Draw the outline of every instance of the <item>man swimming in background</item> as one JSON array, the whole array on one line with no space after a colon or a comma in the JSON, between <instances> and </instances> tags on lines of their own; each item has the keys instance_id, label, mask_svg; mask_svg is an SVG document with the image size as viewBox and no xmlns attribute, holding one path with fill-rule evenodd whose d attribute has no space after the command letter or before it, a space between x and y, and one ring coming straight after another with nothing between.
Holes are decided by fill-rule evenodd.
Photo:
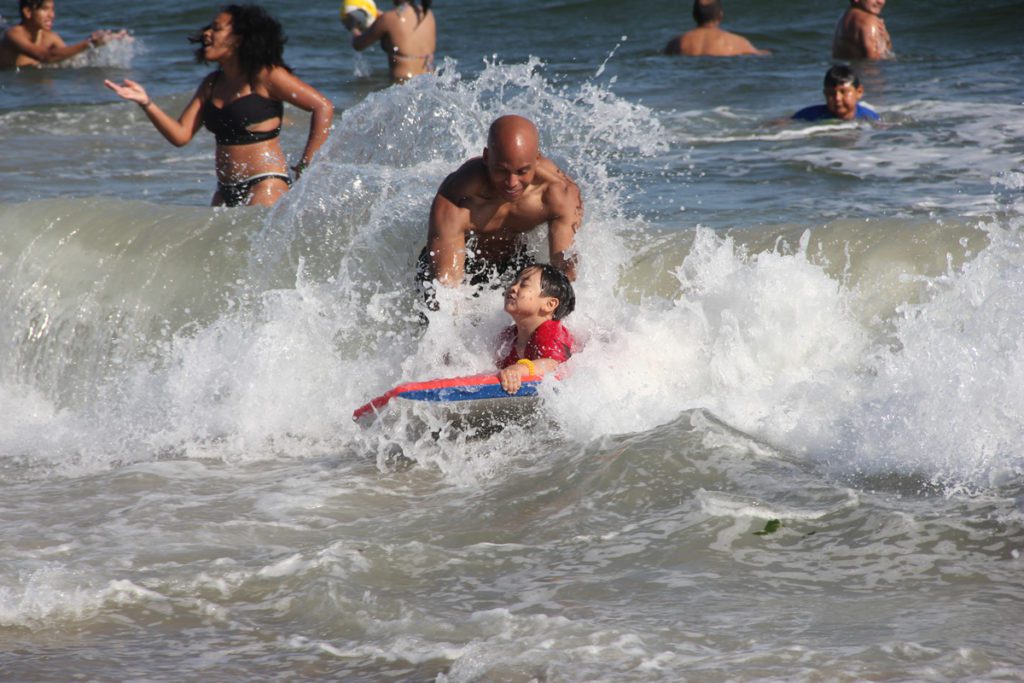
<instances>
[{"instance_id":1,"label":"man swimming in background","mask_svg":"<svg viewBox=\"0 0 1024 683\"><path fill-rule=\"evenodd\" d=\"M21 22L5 31L0 42L0 68L39 66L44 63L53 63L63 61L94 47L100 46L113 39L127 38L126 31L115 32L107 30L95 30L88 38L72 45L66 45L59 35L53 29L55 10L53 0L19 0L19 9Z\"/></svg>"},{"instance_id":2,"label":"man swimming in background","mask_svg":"<svg viewBox=\"0 0 1024 683\"><path fill-rule=\"evenodd\" d=\"M850 0L850 6L838 21L835 30L832 51L833 58L850 60L861 59L886 59L892 57L892 42L884 22L880 16L886 0Z\"/></svg>"},{"instance_id":3,"label":"man swimming in background","mask_svg":"<svg viewBox=\"0 0 1024 683\"><path fill-rule=\"evenodd\" d=\"M769 51L756 49L745 37L722 30L720 27L724 14L720 0L694 0L693 17L698 27L669 41L664 50L665 54L692 56L716 56L768 55Z\"/></svg>"},{"instance_id":4,"label":"man swimming in background","mask_svg":"<svg viewBox=\"0 0 1024 683\"><path fill-rule=\"evenodd\" d=\"M540 154L538 131L532 122L520 116L506 114L491 124L482 156L470 159L442 181L431 207L427 243L420 256L418 278L430 293L432 279L446 286L459 286L468 275L470 284L482 285L496 277L510 277L533 260L525 253L524 236L542 223L548 223L549 262L574 281L577 259L569 254L583 219L583 205L578 186L553 162Z\"/></svg>"}]
</instances>

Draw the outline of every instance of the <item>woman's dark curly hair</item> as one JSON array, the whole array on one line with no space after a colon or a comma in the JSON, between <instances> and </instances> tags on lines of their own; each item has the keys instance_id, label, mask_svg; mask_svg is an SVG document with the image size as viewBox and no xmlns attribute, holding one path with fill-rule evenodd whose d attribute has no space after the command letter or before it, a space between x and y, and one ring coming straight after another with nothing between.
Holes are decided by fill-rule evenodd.
<instances>
[{"instance_id":1,"label":"woman's dark curly hair","mask_svg":"<svg viewBox=\"0 0 1024 683\"><path fill-rule=\"evenodd\" d=\"M231 15L232 34L239 36L238 57L242 70L252 82L261 69L279 66L291 71L290 67L283 61L283 50L287 39L279 22L268 14L261 6L253 4L240 5L230 4L223 8L222 12ZM204 48L201 44L195 53L197 63L207 63L204 57ZM198 34L190 37L190 42L202 43L202 32L209 27L205 27Z\"/></svg>"}]
</instances>

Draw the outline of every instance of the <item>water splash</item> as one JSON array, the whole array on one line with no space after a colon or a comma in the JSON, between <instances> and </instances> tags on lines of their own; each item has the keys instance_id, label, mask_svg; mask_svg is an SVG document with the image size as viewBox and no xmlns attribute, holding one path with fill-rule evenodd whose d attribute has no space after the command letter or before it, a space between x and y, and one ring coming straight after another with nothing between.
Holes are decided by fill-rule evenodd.
<instances>
[{"instance_id":1,"label":"water splash","mask_svg":"<svg viewBox=\"0 0 1024 683\"><path fill-rule=\"evenodd\" d=\"M89 468L170 454L241 461L344 453L392 468L395 454L433 465L454 483L492 477L515 458L530 457L538 438L581 442L612 435L656 429L696 408L781 451L829 464L842 473L910 470L947 488L996 485L1020 472L1020 339L1010 322L1021 304L1019 219L1012 213L976 228L942 225L916 231L909 223L842 224L808 233L799 225L727 234L681 224L661 235L622 207L639 180L620 174L633 158L670 153L666 132L651 112L592 83L571 87L552 82L537 59L521 64L488 63L477 79L464 79L451 63L400 88L387 88L347 111L316 163L283 201L269 211L160 210L147 217L137 207L27 204L8 214L22 227L4 234L2 336L10 342L0 396L20 417L0 433L0 451L25 463ZM497 291L466 301L454 296L421 327L412 275L433 193L447 173L482 150L489 121L511 111L537 121L544 151L580 183L586 203L576 313L567 321L582 346L566 380L544 384L545 413L533 428L495 436L458 434L420 414L418 429L362 432L350 420L352 409L401 381L479 371L490 366L493 339L506 322ZM1011 199L1020 180L1010 175L1002 180ZM530 242L543 256L544 236L539 230Z\"/></svg>"},{"instance_id":2,"label":"water splash","mask_svg":"<svg viewBox=\"0 0 1024 683\"><path fill-rule=\"evenodd\" d=\"M81 439L114 451L94 458L97 465L170 452L244 460L342 449L354 432L351 409L397 381L491 366L491 341L504 322L496 293L464 304L459 316L440 314L425 332L414 307L413 265L426 229L426 210L443 177L482 148L490 119L512 110L533 118L541 129L543 149L578 180L588 198L588 216L579 247L595 288L582 287L581 301L614 287L614 273L625 264L616 181L609 171L610 160L628 153L648 154L665 146L651 113L592 85L577 89L556 86L543 78L540 61L517 65L490 64L476 80L466 81L449 65L402 88L389 88L347 111L317 162L284 200L270 211L178 212L171 218L183 223L152 246L127 207L100 229L101 211L84 222L70 210L35 238L35 247L14 249L21 259L5 269L12 304L1 327L9 338L33 336L14 345L10 379L37 389L59 409L87 416L97 432ZM76 274L85 280L71 284L61 280ZM54 271L41 266L46 262L64 264Z\"/></svg>"},{"instance_id":3,"label":"water splash","mask_svg":"<svg viewBox=\"0 0 1024 683\"><path fill-rule=\"evenodd\" d=\"M132 34L126 34L103 45L87 50L54 66L70 68L130 68L135 57L145 53L146 49L143 41L136 39Z\"/></svg>"}]
</instances>

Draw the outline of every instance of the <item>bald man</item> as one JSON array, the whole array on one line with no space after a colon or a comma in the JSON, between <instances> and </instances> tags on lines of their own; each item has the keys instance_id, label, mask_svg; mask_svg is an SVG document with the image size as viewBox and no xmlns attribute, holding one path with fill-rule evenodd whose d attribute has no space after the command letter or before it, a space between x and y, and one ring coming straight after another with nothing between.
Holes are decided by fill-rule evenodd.
<instances>
[{"instance_id":1,"label":"bald man","mask_svg":"<svg viewBox=\"0 0 1024 683\"><path fill-rule=\"evenodd\" d=\"M511 277L531 261L524 249L524 235L544 223L548 225L549 262L574 280L576 260L568 254L583 220L583 205L578 186L550 160L540 154L538 131L532 122L520 116L506 115L495 120L490 127L486 146L481 157L471 158L442 182L431 207L426 247L420 255L419 279L426 284L435 279L445 286L458 286L468 278L469 284L481 285L503 276Z\"/></svg>"}]
</instances>

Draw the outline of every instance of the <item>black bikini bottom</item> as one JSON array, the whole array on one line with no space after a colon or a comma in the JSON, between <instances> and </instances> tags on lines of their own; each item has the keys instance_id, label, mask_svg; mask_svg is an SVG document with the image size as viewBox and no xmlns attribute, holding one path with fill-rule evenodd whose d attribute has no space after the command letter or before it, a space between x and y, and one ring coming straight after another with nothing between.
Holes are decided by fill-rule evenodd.
<instances>
[{"instance_id":1,"label":"black bikini bottom","mask_svg":"<svg viewBox=\"0 0 1024 683\"><path fill-rule=\"evenodd\" d=\"M277 178L285 181L290 188L293 182L289 176L279 173L263 173L248 178L240 182L230 184L218 182L217 188L226 206L231 207L247 204L251 196L253 188L262 181L271 178Z\"/></svg>"}]
</instances>

